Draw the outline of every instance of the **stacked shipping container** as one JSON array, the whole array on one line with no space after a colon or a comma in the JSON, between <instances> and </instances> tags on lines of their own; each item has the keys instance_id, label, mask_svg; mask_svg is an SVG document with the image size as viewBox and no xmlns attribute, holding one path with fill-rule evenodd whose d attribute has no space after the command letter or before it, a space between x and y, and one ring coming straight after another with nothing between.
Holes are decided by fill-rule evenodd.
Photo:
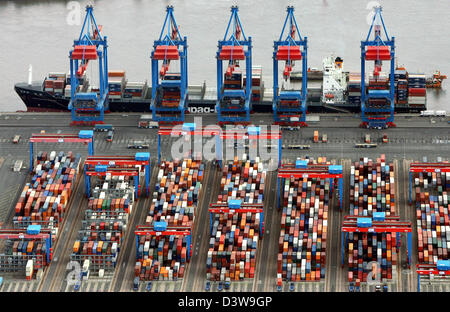
<instances>
[{"instance_id":1,"label":"stacked shipping container","mask_svg":"<svg viewBox=\"0 0 450 312\"><path fill-rule=\"evenodd\" d=\"M45 228L52 228L55 238L58 232L57 229L70 198L79 170L81 157L78 153L75 157L72 152L56 154L54 150L49 154L46 152L38 152L36 165L33 171L34 175L31 179L31 182L26 184L15 207L15 215L13 219L14 228L25 228L31 224L38 224Z\"/></svg>"},{"instance_id":2,"label":"stacked shipping container","mask_svg":"<svg viewBox=\"0 0 450 312\"><path fill-rule=\"evenodd\" d=\"M224 74L223 90L239 90L243 88L242 80L243 77L241 69L239 67L235 67L233 71L230 75L227 73ZM245 98L234 98L224 97L220 105L224 108L242 108L245 103Z\"/></svg>"},{"instance_id":3,"label":"stacked shipping container","mask_svg":"<svg viewBox=\"0 0 450 312\"><path fill-rule=\"evenodd\" d=\"M125 71L109 71L108 74L109 99L121 99L123 90L126 83L125 76Z\"/></svg>"},{"instance_id":4,"label":"stacked shipping container","mask_svg":"<svg viewBox=\"0 0 450 312\"><path fill-rule=\"evenodd\" d=\"M147 81L143 82L145 83L139 82L127 82L124 88L123 93L123 97L126 98L133 98L140 99L145 97L145 95L144 91L148 90Z\"/></svg>"},{"instance_id":5,"label":"stacked shipping container","mask_svg":"<svg viewBox=\"0 0 450 312\"><path fill-rule=\"evenodd\" d=\"M292 178L290 179L285 179L283 190L281 227L277 263L277 284L280 285L282 281L318 281L322 278L325 278L325 272L328 212L331 194L330 183L329 179L311 178L305 178L301 179ZM310 158L309 163L318 164L331 164L324 158L317 162Z\"/></svg>"},{"instance_id":6,"label":"stacked shipping container","mask_svg":"<svg viewBox=\"0 0 450 312\"><path fill-rule=\"evenodd\" d=\"M128 176L105 176L99 180L97 186L93 189L92 194L87 207L89 213L86 213L78 237L73 246L72 261L78 261L81 265L87 260L91 270L96 271L102 269L106 271L113 271L115 266L123 235L125 234L128 217L132 211L134 199L134 190L133 179Z\"/></svg>"},{"instance_id":7,"label":"stacked shipping container","mask_svg":"<svg viewBox=\"0 0 450 312\"><path fill-rule=\"evenodd\" d=\"M58 227L61 222L75 184L79 170L81 157L78 153L75 157L71 152L66 153L53 151L49 154L45 152L38 152L36 159L36 165L33 169L33 175L30 182L25 185L15 207L15 214L13 221L13 228L24 229L31 225L37 224L43 228L52 230L52 239L55 240L58 233ZM47 258L52 255L47 254L48 250L47 241L39 239L9 239L4 242L0 259L0 268L9 271L21 271L25 266L25 273L27 280L31 279L39 272L42 267L48 265Z\"/></svg>"},{"instance_id":8,"label":"stacked shipping container","mask_svg":"<svg viewBox=\"0 0 450 312\"><path fill-rule=\"evenodd\" d=\"M44 81L44 91L48 92L48 93L62 96L64 92L66 80L66 74L64 73L49 73L47 78Z\"/></svg>"},{"instance_id":9,"label":"stacked shipping container","mask_svg":"<svg viewBox=\"0 0 450 312\"><path fill-rule=\"evenodd\" d=\"M176 86L169 86L160 87L160 90L158 90L160 93L160 105L165 108L176 108L179 106L181 98L181 89L179 84ZM176 81L181 82L181 73L166 73L163 79L165 81Z\"/></svg>"},{"instance_id":10,"label":"stacked shipping container","mask_svg":"<svg viewBox=\"0 0 450 312\"><path fill-rule=\"evenodd\" d=\"M258 65L259 66L252 66L252 76L251 101L254 103L259 103L262 99L264 91L263 89L262 72L262 66ZM243 85L245 88L246 82L246 77L244 73L243 78Z\"/></svg>"},{"instance_id":11,"label":"stacked shipping container","mask_svg":"<svg viewBox=\"0 0 450 312\"><path fill-rule=\"evenodd\" d=\"M186 160L173 162L165 161L161 162L152 203L145 224L152 227L156 222L165 222L168 227L174 228L178 226L188 227L192 234L204 173L204 166L200 161ZM135 275L142 280L175 280L183 278L186 265L189 260L190 239L186 236L176 235L168 235L148 236L140 236L135 269Z\"/></svg>"},{"instance_id":12,"label":"stacked shipping container","mask_svg":"<svg viewBox=\"0 0 450 312\"><path fill-rule=\"evenodd\" d=\"M390 88L390 82L388 77L383 73L379 73L379 76L370 76L369 79L368 91L370 95L370 93L389 92ZM368 108L375 108L380 109L390 107L390 103L391 104L387 98L369 98L367 104Z\"/></svg>"},{"instance_id":13,"label":"stacked shipping container","mask_svg":"<svg viewBox=\"0 0 450 312\"><path fill-rule=\"evenodd\" d=\"M403 69L396 69L394 73L395 95L395 104L402 105L404 105L408 103L408 88L407 71Z\"/></svg>"},{"instance_id":14,"label":"stacked shipping container","mask_svg":"<svg viewBox=\"0 0 450 312\"><path fill-rule=\"evenodd\" d=\"M22 271L25 266L25 275L28 280L32 279L38 271L48 264L47 259L47 248L47 244L45 240L35 239L29 240L5 240L0 257L0 268L2 272L17 272Z\"/></svg>"},{"instance_id":15,"label":"stacked shipping container","mask_svg":"<svg viewBox=\"0 0 450 312\"><path fill-rule=\"evenodd\" d=\"M216 281L242 280L246 278L254 278L258 244L262 230L260 227L261 213L233 213L214 213L207 259L207 280ZM222 174L221 187L217 202L227 204L229 200L241 200L241 203L258 204L263 204L266 172L258 157L253 161L247 160L244 154L241 162L237 158L224 165Z\"/></svg>"},{"instance_id":16,"label":"stacked shipping container","mask_svg":"<svg viewBox=\"0 0 450 312\"><path fill-rule=\"evenodd\" d=\"M348 99L351 104L356 105L360 105L361 103L361 74L359 73L349 73L348 78L347 91L348 89Z\"/></svg>"},{"instance_id":17,"label":"stacked shipping container","mask_svg":"<svg viewBox=\"0 0 450 312\"><path fill-rule=\"evenodd\" d=\"M395 184L393 164L386 164L385 156L381 154L381 158L377 159L376 163L367 158L361 158L360 161L351 166L350 185L350 214L356 216L372 217L373 212L385 212L386 216L396 216L395 203ZM395 235L388 233L349 233L348 242L348 262L349 268L348 277L348 281L358 283L367 281L369 272L373 273L372 277L374 278L381 272L381 279L391 279L393 274L396 270L397 256L396 239Z\"/></svg>"},{"instance_id":18,"label":"stacked shipping container","mask_svg":"<svg viewBox=\"0 0 450 312\"><path fill-rule=\"evenodd\" d=\"M448 260L450 252L450 235L449 212L450 206L448 194L450 190L450 173L436 172L428 173L413 173L414 184L415 188L415 203L417 218L418 244L418 253L419 263L432 264L436 265L437 260Z\"/></svg>"}]
</instances>

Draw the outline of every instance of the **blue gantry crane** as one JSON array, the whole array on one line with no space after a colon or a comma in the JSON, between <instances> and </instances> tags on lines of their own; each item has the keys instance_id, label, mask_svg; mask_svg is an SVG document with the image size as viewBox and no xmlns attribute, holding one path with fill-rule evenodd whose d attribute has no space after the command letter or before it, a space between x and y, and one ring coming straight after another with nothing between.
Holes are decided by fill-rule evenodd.
<instances>
[{"instance_id":1,"label":"blue gantry crane","mask_svg":"<svg viewBox=\"0 0 450 312\"><path fill-rule=\"evenodd\" d=\"M210 232L212 233L213 229L214 213L226 214L252 213L260 213L259 227L261 237L264 233L264 204L260 203L244 203L239 199L235 200L229 200L228 203L218 203L210 204L209 213L210 211Z\"/></svg>"},{"instance_id":2,"label":"blue gantry crane","mask_svg":"<svg viewBox=\"0 0 450 312\"><path fill-rule=\"evenodd\" d=\"M153 120L160 122L176 124L184 122L184 113L187 108L188 88L187 53L187 37L182 37L173 14L173 6L167 6L166 11L167 12L161 32L158 40L154 40L154 49L151 54L152 64L152 100L150 108L152 110ZM169 71L170 62L179 61L180 72ZM158 64L162 60L161 68L159 70Z\"/></svg>"},{"instance_id":3,"label":"blue gantry crane","mask_svg":"<svg viewBox=\"0 0 450 312\"><path fill-rule=\"evenodd\" d=\"M143 258L143 254L140 253L139 244L141 236L154 236L158 237L167 236L171 237L176 236L186 237L186 253L187 261L189 261L192 255L192 230L190 226L174 225L169 225L164 221L156 221L151 225L140 225L136 226L135 234L136 236L136 242L137 246L136 251L137 260Z\"/></svg>"},{"instance_id":4,"label":"blue gantry crane","mask_svg":"<svg viewBox=\"0 0 450 312\"><path fill-rule=\"evenodd\" d=\"M423 279L427 284L432 285L434 281L438 284L444 282L448 282L450 279L450 260L437 260L435 264L424 264L424 263L416 265L417 277L417 291L420 292L421 290L420 284Z\"/></svg>"},{"instance_id":5,"label":"blue gantry crane","mask_svg":"<svg viewBox=\"0 0 450 312\"><path fill-rule=\"evenodd\" d=\"M118 176L122 175L125 176L133 176L135 181L135 195L136 201L140 194L139 171L130 170L140 166L140 171L145 173L145 192L147 197L149 193L151 169L150 153L137 153L133 156L88 156L85 161L85 192L87 197L90 197L90 191L91 185L90 180L90 176L107 176L105 175Z\"/></svg>"},{"instance_id":6,"label":"blue gantry crane","mask_svg":"<svg viewBox=\"0 0 450 312\"><path fill-rule=\"evenodd\" d=\"M86 14L81 32L78 39L74 40L73 49L69 52L70 65L71 100L68 107L72 114L72 125L89 124L103 123L104 117L104 112L109 109L108 94L108 77L107 54L107 37L101 34L102 26L97 24L93 14L93 7L89 4L86 8ZM98 60L99 66L99 93L95 92L82 92L83 86L80 85L80 80L85 72L90 60Z\"/></svg>"},{"instance_id":7,"label":"blue gantry crane","mask_svg":"<svg viewBox=\"0 0 450 312\"><path fill-rule=\"evenodd\" d=\"M29 141L30 153L30 167L29 169L31 173L34 168L34 159L35 143L83 143L84 145L88 145L88 151L89 155L93 155L95 143L94 142L94 135L92 130L82 130L77 134L32 134Z\"/></svg>"},{"instance_id":8,"label":"blue gantry crane","mask_svg":"<svg viewBox=\"0 0 450 312\"><path fill-rule=\"evenodd\" d=\"M280 199L282 195L279 191L283 189L285 179L289 179L293 178L298 179L303 179L303 177L325 179L329 179L331 187L331 192L333 192L336 184L339 195L340 208L342 211L343 203L343 169L342 165L314 164L308 164L308 160L297 159L295 164L283 164L278 168L277 191L277 208L280 209Z\"/></svg>"},{"instance_id":9,"label":"blue gantry crane","mask_svg":"<svg viewBox=\"0 0 450 312\"><path fill-rule=\"evenodd\" d=\"M16 255L0 254L0 260L2 263L2 270L11 272L18 271L23 271L25 265L28 260L33 260L35 269L43 268L49 265L52 259L53 245L52 230L41 228L41 225L37 225L30 225L25 229L0 229L0 240L7 240L18 241L23 243L22 255ZM27 243L31 244L36 243L35 246L39 243L45 245L45 254L37 254L33 252L27 252Z\"/></svg>"},{"instance_id":10,"label":"blue gantry crane","mask_svg":"<svg viewBox=\"0 0 450 312\"><path fill-rule=\"evenodd\" d=\"M287 15L278 41L274 41L273 64L273 109L274 119L276 124L286 125L305 126L306 114L307 84L307 37L302 38L294 14L294 7L288 5L287 10ZM279 77L278 62L285 61L285 68L283 72L283 78L287 81L293 68L295 61L302 61L302 83L301 90L279 90ZM283 38L286 30L287 36ZM298 40L295 39L297 33Z\"/></svg>"},{"instance_id":11,"label":"blue gantry crane","mask_svg":"<svg viewBox=\"0 0 450 312\"><path fill-rule=\"evenodd\" d=\"M426 173L431 172L431 173L435 172L439 172L444 173L450 172L450 163L422 163L416 162L418 163L412 163L410 164L409 175L409 204L411 205L412 201L411 194L412 189L413 181L412 182L413 173L417 173L422 172Z\"/></svg>"},{"instance_id":12,"label":"blue gantry crane","mask_svg":"<svg viewBox=\"0 0 450 312\"><path fill-rule=\"evenodd\" d=\"M218 40L218 50L216 55L217 61L217 101L216 108L219 124L228 123L248 123L250 119L249 115L251 110L252 66L252 52L251 37L246 38L238 13L238 6L231 6L231 16L229 20L223 40ZM246 85L242 86L242 72L238 62L245 60ZM228 61L228 66L225 73L223 73L223 61Z\"/></svg>"},{"instance_id":13,"label":"blue gantry crane","mask_svg":"<svg viewBox=\"0 0 450 312\"><path fill-rule=\"evenodd\" d=\"M371 128L385 128L395 126L394 121L394 75L395 67L394 63L395 55L395 37L389 37L384 22L382 15L382 8L379 6L374 8L374 16L366 40L361 41L361 112L362 122L361 126ZM374 66L373 77L370 77L368 86L366 87L365 79L366 61L374 61ZM388 79L380 77L383 61L390 61L390 75ZM374 35L374 40L369 40L373 29ZM383 40L383 33L385 36Z\"/></svg>"}]
</instances>

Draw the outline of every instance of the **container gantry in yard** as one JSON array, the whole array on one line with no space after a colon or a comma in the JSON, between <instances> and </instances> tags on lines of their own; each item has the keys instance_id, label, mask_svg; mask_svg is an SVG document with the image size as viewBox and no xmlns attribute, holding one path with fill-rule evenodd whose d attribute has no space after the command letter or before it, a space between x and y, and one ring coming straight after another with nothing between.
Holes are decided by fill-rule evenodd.
<instances>
[{"instance_id":1,"label":"container gantry in yard","mask_svg":"<svg viewBox=\"0 0 450 312\"><path fill-rule=\"evenodd\" d=\"M296 160L296 164L284 164L278 169L277 188L277 208L280 209L280 199L281 195L279 186L284 187L284 180L292 178L302 179L303 178L312 178L329 179L331 187L331 192L333 192L336 181L338 186L340 208L342 211L343 191L343 169L342 165L314 164L308 164L308 160Z\"/></svg>"},{"instance_id":2,"label":"container gantry in yard","mask_svg":"<svg viewBox=\"0 0 450 312\"><path fill-rule=\"evenodd\" d=\"M443 173L450 172L450 163L412 163L410 164L409 177L409 202L411 205L412 201L411 195L412 187L412 174L416 172L441 172Z\"/></svg>"},{"instance_id":3,"label":"container gantry in yard","mask_svg":"<svg viewBox=\"0 0 450 312\"><path fill-rule=\"evenodd\" d=\"M182 37L173 14L173 6L167 6L166 10L167 12L159 39L154 41L154 49L151 54L152 64L152 99L150 107L154 121L172 123L179 123L184 121L184 115L187 108L188 86L187 55L187 37ZM179 60L180 66L180 73L169 72L169 66L171 62ZM159 61L163 62L160 70L158 66Z\"/></svg>"},{"instance_id":4,"label":"container gantry in yard","mask_svg":"<svg viewBox=\"0 0 450 312\"><path fill-rule=\"evenodd\" d=\"M307 84L307 37L302 38L294 15L294 7L288 5L287 10L287 15L278 41L274 41L273 64L273 110L275 123L283 125L306 126L306 116ZM301 90L279 90L279 77L278 61L285 61L285 68L283 74L285 81L287 81L293 68L295 61L302 61L302 86ZM283 38L286 29L287 36L284 40ZM295 40L296 33L300 39Z\"/></svg>"},{"instance_id":5,"label":"container gantry in yard","mask_svg":"<svg viewBox=\"0 0 450 312\"><path fill-rule=\"evenodd\" d=\"M248 123L250 119L251 103L252 75L252 44L251 37L246 38L238 13L238 6L231 6L231 16L229 20L223 40L218 40L218 50L216 55L217 61L217 99L216 108L219 124L230 123ZM242 70L240 72L239 61L245 60L246 86L242 87ZM223 61L228 61L228 66L225 73L225 81L224 83L223 65ZM231 35L227 38L229 33Z\"/></svg>"},{"instance_id":6,"label":"container gantry in yard","mask_svg":"<svg viewBox=\"0 0 450 312\"><path fill-rule=\"evenodd\" d=\"M34 143L83 143L88 145L89 151L89 155L94 155L94 136L92 130L81 130L78 135L74 134L32 134L32 137L30 139L30 172L34 171L33 170L34 164Z\"/></svg>"},{"instance_id":7,"label":"container gantry in yard","mask_svg":"<svg viewBox=\"0 0 450 312\"><path fill-rule=\"evenodd\" d=\"M52 243L53 243L51 231L50 229L41 229L41 225L30 225L25 229L0 229L0 239L5 240L36 241L45 242L46 246L46 254L45 263L41 257L37 257L40 255L26 255L16 256L17 258L24 259L28 258L28 260L35 258L37 261L37 265L40 269L44 264L49 265L52 258ZM2 261L3 265L9 263L13 266L11 258L15 256L10 255L6 255L2 254L0 258L6 258Z\"/></svg>"},{"instance_id":8,"label":"container gantry in yard","mask_svg":"<svg viewBox=\"0 0 450 312\"><path fill-rule=\"evenodd\" d=\"M396 233L397 241L397 250L399 247L401 233L407 233L407 243L408 265L409 267L411 264L412 236L411 222L406 222L400 221L400 216L386 216L384 212L374 212L372 217L349 216L345 216L342 226L341 237L341 264L344 265L344 249L347 244L348 236L347 238L349 232L358 233Z\"/></svg>"},{"instance_id":9,"label":"container gantry in yard","mask_svg":"<svg viewBox=\"0 0 450 312\"><path fill-rule=\"evenodd\" d=\"M105 177L108 176L127 176L134 177L135 194L135 198L138 199L139 181L139 170L136 168L112 168L105 165L96 165L94 170L85 170L85 185L86 193L87 197L90 197L90 177L93 176Z\"/></svg>"},{"instance_id":10,"label":"container gantry in yard","mask_svg":"<svg viewBox=\"0 0 450 312\"><path fill-rule=\"evenodd\" d=\"M68 107L72 115L72 125L103 123L104 117L104 112L109 110L108 94L109 90L108 83L108 72L107 37L101 35L102 26L97 24L93 14L93 7L89 5L86 8L86 14L81 32L78 40L74 40L73 49L69 52L70 65L71 100ZM83 76L90 60L98 60L99 66L99 95L95 92L82 92L77 88L81 88L79 79Z\"/></svg>"},{"instance_id":11,"label":"container gantry in yard","mask_svg":"<svg viewBox=\"0 0 450 312\"><path fill-rule=\"evenodd\" d=\"M395 66L394 62L395 58L395 37L389 37L383 20L381 7L374 7L374 16L366 40L361 42L361 108L362 126L370 128L385 128L395 126L394 121L394 76ZM374 68L373 77L375 82L381 73L383 61L390 61L389 90L377 89L371 89L367 90L365 81L366 61L374 61ZM384 104L379 103L374 106L370 105L372 101L378 101L385 101ZM374 32L374 39L370 40L372 29ZM382 40L382 29L386 38Z\"/></svg>"},{"instance_id":12,"label":"container gantry in yard","mask_svg":"<svg viewBox=\"0 0 450 312\"><path fill-rule=\"evenodd\" d=\"M216 136L216 143L218 147L220 143L220 135L222 131L221 129L214 130L207 127L201 128L197 128L196 123L184 123L179 127L160 126L158 132L158 165L161 161L161 136L170 136L178 138L182 136L186 138L193 136L199 136L201 137L206 136ZM219 155L219 151L217 148L216 151L217 155ZM202 144L200 141L200 145Z\"/></svg>"},{"instance_id":13,"label":"container gantry in yard","mask_svg":"<svg viewBox=\"0 0 450 312\"><path fill-rule=\"evenodd\" d=\"M239 200L229 200L228 203L220 203L210 204L209 213L210 211L210 233L212 233L213 227L213 218L214 220L213 214L218 213L224 214L253 213L260 213L261 217L260 218L260 234L262 238L264 231L264 219L263 204L259 203L242 203L242 201L238 199Z\"/></svg>"},{"instance_id":14,"label":"container gantry in yard","mask_svg":"<svg viewBox=\"0 0 450 312\"><path fill-rule=\"evenodd\" d=\"M427 277L427 281L431 284L431 282L435 280L439 281L443 281L450 282L450 260L437 260L436 264L417 264L416 269L417 267L417 291L420 292L420 283L421 279Z\"/></svg>"},{"instance_id":15,"label":"container gantry in yard","mask_svg":"<svg viewBox=\"0 0 450 312\"><path fill-rule=\"evenodd\" d=\"M151 171L150 157L150 153L136 153L135 156L90 156L85 159L85 193L87 197L90 197L90 176L104 176L108 175L121 176L135 176L135 199L137 199L140 193L139 175L136 175L135 170L129 170L131 165L131 169L135 169L137 166L141 166L141 170L144 170L145 174L145 191L147 197L149 194L149 187Z\"/></svg>"},{"instance_id":16,"label":"container gantry in yard","mask_svg":"<svg viewBox=\"0 0 450 312\"><path fill-rule=\"evenodd\" d=\"M165 221L161 221L155 222L153 226L137 226L135 231L137 247L136 250L136 255L137 259L140 259L139 254L139 246L140 236L186 236L186 251L187 261L191 258L192 248L192 229L188 226L169 226Z\"/></svg>"}]
</instances>

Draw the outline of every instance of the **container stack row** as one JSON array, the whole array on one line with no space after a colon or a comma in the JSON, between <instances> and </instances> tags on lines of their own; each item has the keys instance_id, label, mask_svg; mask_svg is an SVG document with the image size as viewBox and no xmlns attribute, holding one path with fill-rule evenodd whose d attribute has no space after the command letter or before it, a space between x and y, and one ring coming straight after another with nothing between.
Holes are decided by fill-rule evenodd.
<instances>
[{"instance_id":1,"label":"container stack row","mask_svg":"<svg viewBox=\"0 0 450 312\"><path fill-rule=\"evenodd\" d=\"M127 82L124 88L123 95L124 98L140 99L145 98L147 90L148 90L147 81L143 82Z\"/></svg>"},{"instance_id":2,"label":"container stack row","mask_svg":"<svg viewBox=\"0 0 450 312\"><path fill-rule=\"evenodd\" d=\"M368 158L362 158L351 166L350 181L350 214L356 216L366 216L371 217L374 212L385 212L387 217L396 215L395 206L395 184L393 164L387 164L383 153L375 162Z\"/></svg>"},{"instance_id":3,"label":"container stack row","mask_svg":"<svg viewBox=\"0 0 450 312\"><path fill-rule=\"evenodd\" d=\"M361 217L365 217L372 218L374 212L385 212L386 217L392 216L396 216L395 201L395 184L393 164L387 164L383 154L375 162L368 158L361 158L359 162L355 162L351 167L350 184L350 215ZM375 278L381 274L382 280L390 280L396 272L396 267L398 255L396 238L395 234L385 233L356 233L348 233L348 239L347 243L348 253L348 264L349 268L348 277L348 282L356 282L357 286L360 282L367 282L369 276Z\"/></svg>"},{"instance_id":4,"label":"container stack row","mask_svg":"<svg viewBox=\"0 0 450 312\"><path fill-rule=\"evenodd\" d=\"M404 69L396 69L394 74L395 94L395 104L400 105L404 105L408 103L408 88L407 71Z\"/></svg>"},{"instance_id":5,"label":"container stack row","mask_svg":"<svg viewBox=\"0 0 450 312\"><path fill-rule=\"evenodd\" d=\"M123 91L126 84L125 73L125 71L109 71L108 74L108 81L109 93L108 95L110 99L120 99L122 96Z\"/></svg>"},{"instance_id":6,"label":"container stack row","mask_svg":"<svg viewBox=\"0 0 450 312\"><path fill-rule=\"evenodd\" d=\"M450 206L448 194L450 190L450 173L436 172L424 173L420 172L413 175L415 191L415 205L417 217L418 245L418 253L419 263L430 264L436 265L438 260L448 260L450 253L450 233L449 214Z\"/></svg>"},{"instance_id":7,"label":"container stack row","mask_svg":"<svg viewBox=\"0 0 450 312\"><path fill-rule=\"evenodd\" d=\"M27 280L31 280L44 267L48 265L47 257L49 257L47 243L45 240L35 239L13 240L9 239L5 240L0 255L0 267L2 268L2 272L23 272L23 268L25 267L25 276Z\"/></svg>"},{"instance_id":8,"label":"container stack row","mask_svg":"<svg viewBox=\"0 0 450 312\"><path fill-rule=\"evenodd\" d=\"M46 152L39 152L37 155L36 164L33 170L33 175L30 182L25 185L15 207L15 215L13 218L13 224L15 228L25 228L32 224L37 224L44 228L52 229L55 238L58 233L58 226L62 220L65 211L73 191L80 167L81 156L79 154L75 155L71 152L66 153L53 151L49 154Z\"/></svg>"},{"instance_id":9,"label":"container stack row","mask_svg":"<svg viewBox=\"0 0 450 312\"><path fill-rule=\"evenodd\" d=\"M277 268L277 284L280 285L282 280L287 281L318 281L325 278L326 250L328 227L328 214L331 194L331 187L329 179L311 178L298 178L285 179L283 187L281 227L278 249ZM321 164L327 164L325 160ZM316 163L311 159L308 161Z\"/></svg>"},{"instance_id":10,"label":"container stack row","mask_svg":"<svg viewBox=\"0 0 450 312\"><path fill-rule=\"evenodd\" d=\"M145 225L152 227L158 222L164 222L171 229L188 229L192 234L204 174L204 164L190 159L172 162L166 161L161 162L157 179L156 187ZM173 280L182 279L188 262L190 258L189 250L191 249L191 235L165 235L146 235L138 236L138 243L137 260L135 268L135 276L142 280Z\"/></svg>"},{"instance_id":11,"label":"container stack row","mask_svg":"<svg viewBox=\"0 0 450 312\"><path fill-rule=\"evenodd\" d=\"M243 76L242 72L240 68L236 67L230 75L226 73L224 74L223 89L226 90L239 90L244 88L243 85ZM220 104L224 108L241 108L244 106L245 100L244 98L234 98L224 97Z\"/></svg>"},{"instance_id":12,"label":"container stack row","mask_svg":"<svg viewBox=\"0 0 450 312\"><path fill-rule=\"evenodd\" d=\"M258 65L259 66L252 66L252 76L251 101L254 103L259 103L262 99L264 91L263 89L262 72L262 66ZM246 82L246 77L244 74L243 79L243 85L245 88Z\"/></svg>"},{"instance_id":13,"label":"container stack row","mask_svg":"<svg viewBox=\"0 0 450 312\"><path fill-rule=\"evenodd\" d=\"M133 179L127 176L105 176L97 180L95 186L92 191L92 195L89 199L87 210L85 212L81 227L78 233L77 239L74 243L71 257L72 261L77 261L85 267L85 273L94 272L99 272L100 277L105 272L114 271L118 254L120 250L122 239L126 232L128 218L132 211L134 200L134 190Z\"/></svg>"},{"instance_id":14,"label":"container stack row","mask_svg":"<svg viewBox=\"0 0 450 312\"><path fill-rule=\"evenodd\" d=\"M51 94L58 95L62 96L64 92L65 88L66 80L66 73L49 73L47 78L45 79L44 84L44 91L45 91Z\"/></svg>"},{"instance_id":15,"label":"container stack row","mask_svg":"<svg viewBox=\"0 0 450 312\"><path fill-rule=\"evenodd\" d=\"M176 108L179 106L181 98L181 90L180 86L169 86L171 87L163 86L165 87L160 87L160 91L159 89L161 101L160 103L161 107L168 108ZM163 80L170 81L181 81L181 74L179 73L166 73Z\"/></svg>"},{"instance_id":16,"label":"container stack row","mask_svg":"<svg viewBox=\"0 0 450 312\"><path fill-rule=\"evenodd\" d=\"M206 276L209 281L222 281L243 280L249 278L254 278L258 245L262 233L263 217L262 213L240 212L234 212L230 209L229 213L212 213L212 227L209 242L206 267ZM248 160L244 153L242 160L235 159L224 164L221 181L221 189L219 193L217 203L228 206L229 200L239 200L243 204L263 204L266 175L266 171L258 157L254 161Z\"/></svg>"},{"instance_id":17,"label":"container stack row","mask_svg":"<svg viewBox=\"0 0 450 312\"><path fill-rule=\"evenodd\" d=\"M361 74L359 73L349 73L348 78L347 90L348 92L348 99L351 104L356 105L360 105L361 103Z\"/></svg>"},{"instance_id":18,"label":"container stack row","mask_svg":"<svg viewBox=\"0 0 450 312\"><path fill-rule=\"evenodd\" d=\"M425 107L426 103L426 78L424 74L408 74L408 102L410 106L415 107Z\"/></svg>"},{"instance_id":19,"label":"container stack row","mask_svg":"<svg viewBox=\"0 0 450 312\"><path fill-rule=\"evenodd\" d=\"M388 92L390 89L390 82L388 77L383 73L379 73L379 76L370 76L369 81L368 89L369 95L372 91L373 93ZM369 97L367 104L368 108L375 108L380 109L390 107L390 103L387 98Z\"/></svg>"}]
</instances>

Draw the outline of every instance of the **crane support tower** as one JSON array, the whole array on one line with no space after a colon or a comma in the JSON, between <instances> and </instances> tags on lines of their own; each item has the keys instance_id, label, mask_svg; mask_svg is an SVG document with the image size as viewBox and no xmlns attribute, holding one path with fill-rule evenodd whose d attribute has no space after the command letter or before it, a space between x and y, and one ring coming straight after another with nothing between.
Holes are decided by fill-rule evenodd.
<instances>
[{"instance_id":1,"label":"crane support tower","mask_svg":"<svg viewBox=\"0 0 450 312\"><path fill-rule=\"evenodd\" d=\"M274 120L276 124L300 126L306 126L306 110L307 88L307 37L302 38L294 15L294 7L288 5L287 10L287 15L278 41L274 41L273 64L273 106ZM302 83L301 90L279 88L279 77L278 62L285 61L285 68L283 72L283 78L287 83L295 61L302 61ZM284 38L285 31L287 32L287 36ZM298 40L294 39L298 34Z\"/></svg>"},{"instance_id":2,"label":"crane support tower","mask_svg":"<svg viewBox=\"0 0 450 312\"><path fill-rule=\"evenodd\" d=\"M216 108L219 124L230 123L240 123L245 124L249 123L250 119L249 115L251 110L252 68L252 50L251 37L246 38L238 13L238 6L231 6L231 16L229 20L223 40L218 40L217 63L217 101ZM246 83L243 87L242 78L242 72L239 62L245 60ZM223 70L223 61L228 61L228 66L224 75Z\"/></svg>"},{"instance_id":3,"label":"crane support tower","mask_svg":"<svg viewBox=\"0 0 450 312\"><path fill-rule=\"evenodd\" d=\"M71 111L72 117L71 125L90 125L99 123L102 124L104 119L104 112L109 110L108 94L109 90L108 86L107 43L107 37L101 34L102 26L97 24L93 12L93 7L89 4L86 8L86 14L81 32L78 39L74 40L73 49L69 52L70 64L71 99L68 107ZM84 92L87 86L84 77L89 61L98 59L99 67L99 86L98 92ZM79 83L82 79L83 84Z\"/></svg>"},{"instance_id":4,"label":"crane support tower","mask_svg":"<svg viewBox=\"0 0 450 312\"><path fill-rule=\"evenodd\" d=\"M382 8L379 6L374 7L374 14L370 28L366 40L361 41L361 113L362 121L361 126L371 128L381 128L394 127L394 97L395 43L395 37L389 37L385 25L382 15ZM366 70L366 62L374 61L374 67L373 75L369 77L369 85L366 86L365 74ZM383 61L390 61L390 67L389 76L382 75L382 65ZM369 40L373 29L374 39ZM385 37L383 40L383 33Z\"/></svg>"},{"instance_id":5,"label":"crane support tower","mask_svg":"<svg viewBox=\"0 0 450 312\"><path fill-rule=\"evenodd\" d=\"M173 124L183 123L184 119L185 110L187 110L188 96L187 46L187 37L182 37L173 14L174 9L173 6L167 6L166 11L167 12L161 32L158 40L154 41L153 50L151 54L152 66L151 64L152 78L152 99L150 108L152 112L153 120L159 122ZM176 61L179 61L179 71L168 68L171 67L178 67ZM159 61L163 62L159 69Z\"/></svg>"}]
</instances>

